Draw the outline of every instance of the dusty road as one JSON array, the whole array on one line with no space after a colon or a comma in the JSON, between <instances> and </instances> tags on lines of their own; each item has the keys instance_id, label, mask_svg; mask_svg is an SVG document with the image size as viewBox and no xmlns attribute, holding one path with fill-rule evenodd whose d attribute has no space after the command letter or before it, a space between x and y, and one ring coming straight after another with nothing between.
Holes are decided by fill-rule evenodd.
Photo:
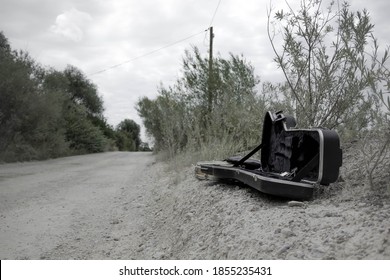
<instances>
[{"instance_id":1,"label":"dusty road","mask_svg":"<svg viewBox=\"0 0 390 280\"><path fill-rule=\"evenodd\" d=\"M137 241L139 228L143 221L142 205L144 196L148 194L147 173L147 167L154 163L154 156L150 153L116 153L109 153L70 157L40 162L21 163L0 165L0 259L92 259L121 258L115 254L115 249L126 239L126 248L130 248Z\"/></svg>"}]
</instances>

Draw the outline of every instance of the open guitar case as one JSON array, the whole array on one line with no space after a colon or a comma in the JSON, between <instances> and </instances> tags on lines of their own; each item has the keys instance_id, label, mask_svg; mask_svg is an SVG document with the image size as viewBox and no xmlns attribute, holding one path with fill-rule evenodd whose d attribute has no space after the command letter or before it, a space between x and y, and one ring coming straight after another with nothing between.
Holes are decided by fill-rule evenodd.
<instances>
[{"instance_id":1,"label":"open guitar case","mask_svg":"<svg viewBox=\"0 0 390 280\"><path fill-rule=\"evenodd\" d=\"M276 113L267 112L264 119L262 138L262 143L244 157L238 156L230 157L224 161L202 162L197 163L195 170L196 177L200 179L229 179L241 182L264 193L289 198L302 200L311 199L316 184L327 185L336 181L339 175L339 169L342 164L342 152L338 135L335 131L322 128L300 129L295 129L296 122L292 116L286 116L280 111ZM261 149L260 160L251 158Z\"/></svg>"}]
</instances>

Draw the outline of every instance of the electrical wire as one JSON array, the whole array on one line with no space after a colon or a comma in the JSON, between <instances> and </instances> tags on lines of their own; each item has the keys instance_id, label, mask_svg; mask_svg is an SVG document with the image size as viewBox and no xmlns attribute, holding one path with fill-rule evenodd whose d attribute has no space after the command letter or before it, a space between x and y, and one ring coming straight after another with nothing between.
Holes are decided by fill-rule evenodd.
<instances>
[{"instance_id":1,"label":"electrical wire","mask_svg":"<svg viewBox=\"0 0 390 280\"><path fill-rule=\"evenodd\" d=\"M209 25L209 29L211 27L217 12L222 0L219 0L218 4L215 10Z\"/></svg>"},{"instance_id":2,"label":"electrical wire","mask_svg":"<svg viewBox=\"0 0 390 280\"><path fill-rule=\"evenodd\" d=\"M168 48L172 46L180 43L194 37L199 35L208 31L208 29L202 31L192 35L179 40L171 43L159 48L143 54L117 64L110 66L106 68L89 74L88 76L91 76L99 74L115 68L119 67L123 65L131 62L138 59L148 56L164 49Z\"/></svg>"},{"instance_id":3,"label":"electrical wire","mask_svg":"<svg viewBox=\"0 0 390 280\"><path fill-rule=\"evenodd\" d=\"M219 1L212 17L210 22L209 26L206 31L209 31L210 30L215 17L217 12L222 0L219 0ZM206 32L203 40L203 45L206 46L209 44L206 44L207 37L207 33Z\"/></svg>"},{"instance_id":4,"label":"electrical wire","mask_svg":"<svg viewBox=\"0 0 390 280\"><path fill-rule=\"evenodd\" d=\"M219 1L211 19L209 26L207 29L182 39L169 44L162 47L143 54L117 64L110 66L106 68L89 74L88 76L91 76L99 74L118 67L131 62L138 59L148 56L164 49L180 43L194 37L199 35L200 34L205 33L210 30L210 26L211 27L222 0L219 0ZM206 39L206 34L205 37Z\"/></svg>"}]
</instances>

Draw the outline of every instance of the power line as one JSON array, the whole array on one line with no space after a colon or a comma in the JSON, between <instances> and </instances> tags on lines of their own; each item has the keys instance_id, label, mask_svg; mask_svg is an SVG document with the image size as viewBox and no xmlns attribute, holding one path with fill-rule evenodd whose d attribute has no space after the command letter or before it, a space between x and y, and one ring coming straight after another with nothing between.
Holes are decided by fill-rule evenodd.
<instances>
[{"instance_id":1,"label":"power line","mask_svg":"<svg viewBox=\"0 0 390 280\"><path fill-rule=\"evenodd\" d=\"M145 57L162 50L166 48L168 48L172 46L180 43L208 31L208 29L202 31L192 35L179 40L159 48L143 54L132 58L128 60L121 62L121 63L110 66L102 70L97 71L89 74L88 76L96 75L118 67L138 59Z\"/></svg>"},{"instance_id":2,"label":"power line","mask_svg":"<svg viewBox=\"0 0 390 280\"><path fill-rule=\"evenodd\" d=\"M207 29L192 35L179 40L169 44L162 47L143 54L117 64L110 66L106 68L89 74L88 76L91 76L99 74L118 67L131 62L138 59L145 57L162 50L164 49L180 43L194 37L206 32L209 31L213 22L217 12L222 0L219 0L219 1L211 19L209 26Z\"/></svg>"},{"instance_id":3,"label":"power line","mask_svg":"<svg viewBox=\"0 0 390 280\"><path fill-rule=\"evenodd\" d=\"M207 31L211 30L212 26L212 24L216 15L217 12L222 0L219 0L219 1L212 17L208 28L206 31ZM205 34L203 42L204 46L205 44L205 42L207 38L207 34Z\"/></svg>"},{"instance_id":4,"label":"power line","mask_svg":"<svg viewBox=\"0 0 390 280\"><path fill-rule=\"evenodd\" d=\"M217 12L222 0L219 0L218 4L215 10L209 25L209 29L211 27Z\"/></svg>"}]
</instances>

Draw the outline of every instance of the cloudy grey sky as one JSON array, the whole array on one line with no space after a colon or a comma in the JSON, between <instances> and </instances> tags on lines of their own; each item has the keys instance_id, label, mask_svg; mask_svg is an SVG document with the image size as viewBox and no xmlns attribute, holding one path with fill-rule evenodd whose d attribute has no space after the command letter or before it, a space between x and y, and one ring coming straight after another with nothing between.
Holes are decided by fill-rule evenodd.
<instances>
[{"instance_id":1,"label":"cloudy grey sky","mask_svg":"<svg viewBox=\"0 0 390 280\"><path fill-rule=\"evenodd\" d=\"M253 65L263 81L276 79L282 75L272 62L273 54L266 34L267 10L271 4L275 10L285 7L284 0L189 0L10 0L1 0L0 17L0 29L10 41L13 48L27 50L33 58L42 64L61 70L68 64L72 64L83 71L98 87L106 108L105 113L109 123L115 126L123 119L130 118L142 124L133 106L141 96L155 97L159 83L166 85L172 84L180 74L182 57L185 49L190 49L192 45L198 46L203 54L207 56L208 44L208 35L205 31L210 25L211 21L215 31L214 51L224 57L230 52L244 55ZM390 7L388 0L350 0L352 10L367 8L376 26L374 32L384 47L390 43L390 37L388 8ZM193 35L195 36L166 48L159 49ZM100 73L92 74L118 64L122 65ZM217 5L218 9L212 22Z\"/></svg>"}]
</instances>

